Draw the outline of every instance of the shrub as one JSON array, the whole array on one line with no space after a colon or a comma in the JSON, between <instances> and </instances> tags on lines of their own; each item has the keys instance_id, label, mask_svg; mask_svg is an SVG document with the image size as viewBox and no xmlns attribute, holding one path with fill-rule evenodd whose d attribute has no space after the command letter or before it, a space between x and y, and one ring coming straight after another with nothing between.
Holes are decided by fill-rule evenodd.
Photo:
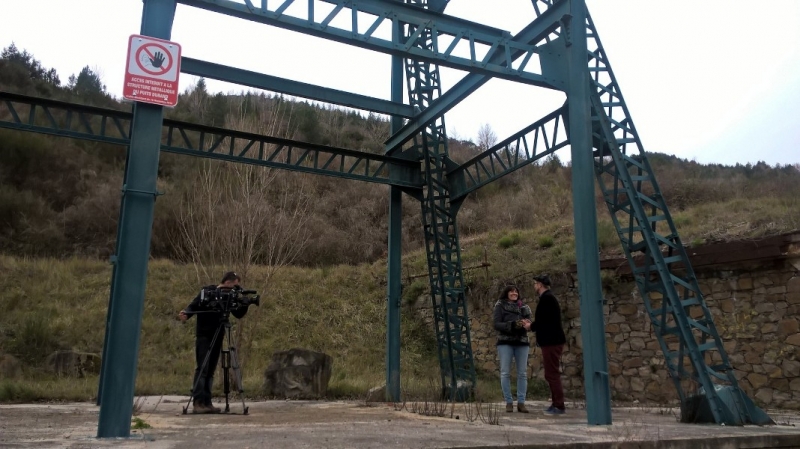
<instances>
[{"instance_id":1,"label":"shrub","mask_svg":"<svg viewBox=\"0 0 800 449\"><path fill-rule=\"evenodd\" d=\"M28 385L18 382L14 382L10 380L3 380L0 384L0 402L24 402L33 400L38 398L35 391Z\"/></svg>"},{"instance_id":2,"label":"shrub","mask_svg":"<svg viewBox=\"0 0 800 449\"><path fill-rule=\"evenodd\" d=\"M40 363L51 353L59 348L60 344L60 340L56 330L51 325L51 320L46 316L46 312L40 309L34 311L25 320L15 334L9 345L9 352L24 362L31 364L36 364Z\"/></svg>"},{"instance_id":3,"label":"shrub","mask_svg":"<svg viewBox=\"0 0 800 449\"><path fill-rule=\"evenodd\" d=\"M540 236L537 241L540 247L543 248L548 248L553 246L554 244L554 239L553 237L548 235L549 236Z\"/></svg>"},{"instance_id":4,"label":"shrub","mask_svg":"<svg viewBox=\"0 0 800 449\"><path fill-rule=\"evenodd\" d=\"M597 227L598 245L600 249L605 249L609 248L618 243L618 237L617 232L613 224L609 221L599 221Z\"/></svg>"},{"instance_id":5,"label":"shrub","mask_svg":"<svg viewBox=\"0 0 800 449\"><path fill-rule=\"evenodd\" d=\"M428 289L428 282L424 280L416 280L407 287L403 289L402 296L404 302L408 303L412 303Z\"/></svg>"},{"instance_id":6,"label":"shrub","mask_svg":"<svg viewBox=\"0 0 800 449\"><path fill-rule=\"evenodd\" d=\"M521 236L519 232L511 232L501 238L498 242L499 246L506 249L511 247L517 244L521 241Z\"/></svg>"}]
</instances>

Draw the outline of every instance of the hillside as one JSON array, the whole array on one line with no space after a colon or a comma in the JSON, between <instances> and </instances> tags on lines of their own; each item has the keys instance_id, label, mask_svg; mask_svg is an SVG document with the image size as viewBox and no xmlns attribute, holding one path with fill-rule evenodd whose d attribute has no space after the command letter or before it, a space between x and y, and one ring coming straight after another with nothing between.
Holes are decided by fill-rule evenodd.
<instances>
[{"instance_id":1,"label":"hillside","mask_svg":"<svg viewBox=\"0 0 800 449\"><path fill-rule=\"evenodd\" d=\"M274 272L270 267L250 266L244 280L246 287L257 289L262 296L261 307L252 307L243 321L234 321L242 339L239 348L248 398L261 395L262 375L273 352L298 347L326 352L335 359L329 397L362 398L369 388L384 382L386 266L384 258L372 263L311 268L285 266ZM5 274L0 280L0 309L0 371L4 352L21 361L22 373L0 380L0 401L46 399L90 399L96 394L97 376L93 374L81 379L61 378L48 373L46 357L55 350L66 349L101 354L112 266L102 261L80 257L56 259L0 256L0 269ZM198 277L197 267L156 258L150 262L142 328L136 394L185 394L193 371L193 323L182 324L174 318L207 279ZM463 264L466 268L464 274L470 301L493 301L504 282L519 282L526 273L565 270L574 262L574 240L567 223L557 222L527 230L504 229L473 236L462 241ZM401 357L402 389L409 395L431 394L439 382L432 330L417 317L412 307L418 296L428 292L424 252L418 249L403 255L403 301L401 331ZM716 209L719 222L738 220L741 214L762 214L778 206L774 203L740 210L735 202ZM479 371L479 391L485 399L499 400L496 375ZM684 226L705 222L710 211L696 206L677 215ZM612 250L618 246L613 233L601 225L600 245ZM541 393L534 384L529 386L532 398ZM206 267L212 272L221 272L224 267Z\"/></svg>"},{"instance_id":2,"label":"hillside","mask_svg":"<svg viewBox=\"0 0 800 449\"><path fill-rule=\"evenodd\" d=\"M299 228L292 241L302 249L292 258L295 265L319 266L377 261L385 252L388 187L276 170L249 167L170 154L160 155L159 190L167 193L156 201L152 256L188 262L187 249L208 229L187 230L187 224L229 210L260 211L259 219L274 221L268 227L286 233ZM125 155L123 147L0 129L0 224L0 251L11 254L57 258L80 256L105 259L113 252ZM797 200L800 189L800 173L796 166L771 167L763 163L743 166L704 165L653 152L649 158L671 211L681 223L684 241L764 235L798 228ZM279 96L245 92L239 95L208 94L202 81L182 94L178 107L166 111L170 118L379 153L390 126L384 118L285 100ZM461 236L465 238L498 229L534 229L546 222L568 226L572 219L569 167L554 157L518 171L468 196L458 215ZM0 53L0 89L120 109L131 107L108 96L100 79L88 66L62 86L58 74L12 44ZM409 198L404 204L404 251L421 248L420 208ZM457 162L471 158L494 139L490 126L481 145L450 139L450 156ZM274 263L273 256L262 251L251 255L253 263ZM609 216L598 193L597 208L601 221ZM685 212L698 205L705 212ZM212 198L215 208L203 210ZM731 207L738 213L730 217ZM726 219L717 218L722 211Z\"/></svg>"}]
</instances>

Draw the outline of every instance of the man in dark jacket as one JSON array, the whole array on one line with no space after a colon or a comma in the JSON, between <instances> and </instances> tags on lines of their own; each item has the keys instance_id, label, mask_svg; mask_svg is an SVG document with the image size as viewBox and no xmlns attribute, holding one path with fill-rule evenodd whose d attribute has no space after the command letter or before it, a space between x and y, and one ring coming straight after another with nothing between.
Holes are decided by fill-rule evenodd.
<instances>
[{"instance_id":1,"label":"man in dark jacket","mask_svg":"<svg viewBox=\"0 0 800 449\"><path fill-rule=\"evenodd\" d=\"M196 335L196 368L194 376L192 396L193 400L193 413L220 413L220 409L213 406L211 400L213 379L221 351L225 331L222 327L223 312L217 308L209 308L203 304L204 299L220 289L235 289L239 288L240 277L233 271L224 274L220 284L204 286L198 294L188 306L179 313L178 317L182 322L197 314ZM247 312L247 305L230 311L236 318L241 319ZM209 360L203 365L207 355Z\"/></svg>"},{"instance_id":2,"label":"man in dark jacket","mask_svg":"<svg viewBox=\"0 0 800 449\"><path fill-rule=\"evenodd\" d=\"M534 315L534 322L525 324L526 329L535 332L537 343L541 348L546 381L548 382L551 391L552 405L544 413L558 415L565 413L564 396L560 372L560 360L566 339L562 328L560 307L556 298L550 290L551 281L548 275L542 275L534 277L534 288L539 300Z\"/></svg>"}]
</instances>

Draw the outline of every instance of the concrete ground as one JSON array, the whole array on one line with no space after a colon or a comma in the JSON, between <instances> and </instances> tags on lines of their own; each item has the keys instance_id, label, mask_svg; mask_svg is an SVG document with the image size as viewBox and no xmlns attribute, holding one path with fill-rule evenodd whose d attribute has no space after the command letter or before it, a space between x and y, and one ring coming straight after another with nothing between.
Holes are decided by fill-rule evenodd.
<instances>
[{"instance_id":1,"label":"concrete ground","mask_svg":"<svg viewBox=\"0 0 800 449\"><path fill-rule=\"evenodd\" d=\"M585 411L581 403L569 403L566 416L546 416L542 412L547 403L529 402L530 414L506 413L502 404L483 405L479 417L476 407L457 404L452 411L448 408L442 417L423 415L426 408L431 412L440 404L410 403L398 405L352 401L271 401L247 402L249 415L242 415L242 401L231 403L231 414L201 415L183 414L186 397L149 397L139 399L140 411L134 416L151 427L132 431L131 437L126 439L96 439L99 408L92 403L26 404L0 404L0 448L87 448L110 447L137 448L382 448L475 448L498 447L532 448L555 447L588 448L800 448L800 412L768 410L776 425L738 427L679 423L676 419L677 409L637 406L612 408L613 425L608 426L587 426Z\"/></svg>"}]
</instances>

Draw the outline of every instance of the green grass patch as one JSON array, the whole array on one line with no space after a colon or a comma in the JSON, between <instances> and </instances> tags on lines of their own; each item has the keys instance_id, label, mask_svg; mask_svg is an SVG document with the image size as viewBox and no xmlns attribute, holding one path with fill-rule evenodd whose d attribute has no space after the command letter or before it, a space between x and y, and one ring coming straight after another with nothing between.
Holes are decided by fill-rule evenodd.
<instances>
[{"instance_id":1,"label":"green grass patch","mask_svg":"<svg viewBox=\"0 0 800 449\"><path fill-rule=\"evenodd\" d=\"M498 246L505 249L512 247L520 243L522 239L521 233L517 231L512 231L502 237L498 241Z\"/></svg>"},{"instance_id":2,"label":"green grass patch","mask_svg":"<svg viewBox=\"0 0 800 449\"><path fill-rule=\"evenodd\" d=\"M152 427L152 426L142 419L138 417L133 417L132 421L131 428L136 430L141 429L148 429Z\"/></svg>"},{"instance_id":3,"label":"green grass patch","mask_svg":"<svg viewBox=\"0 0 800 449\"><path fill-rule=\"evenodd\" d=\"M544 236L542 236L538 237L537 241L538 245L542 248L549 248L553 246L555 241L553 237L548 235Z\"/></svg>"},{"instance_id":4,"label":"green grass patch","mask_svg":"<svg viewBox=\"0 0 800 449\"><path fill-rule=\"evenodd\" d=\"M600 220L597 225L597 231L598 245L601 250L605 250L620 245L617 231L612 221Z\"/></svg>"}]
</instances>

